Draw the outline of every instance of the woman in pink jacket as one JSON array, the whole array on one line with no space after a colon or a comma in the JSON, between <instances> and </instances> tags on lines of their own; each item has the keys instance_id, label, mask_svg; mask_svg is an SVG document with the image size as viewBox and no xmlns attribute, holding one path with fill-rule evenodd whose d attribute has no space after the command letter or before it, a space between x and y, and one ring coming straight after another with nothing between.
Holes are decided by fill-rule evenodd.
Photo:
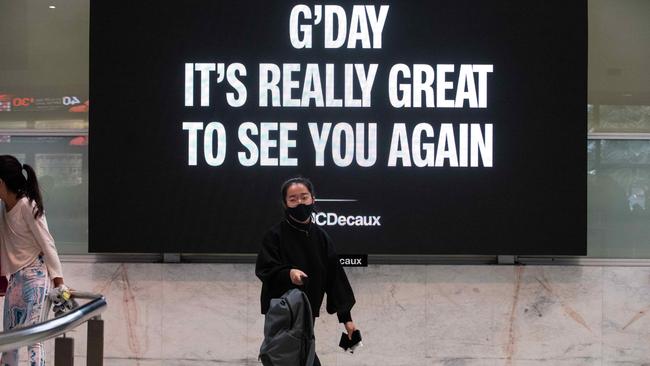
<instances>
[{"instance_id":1,"label":"woman in pink jacket","mask_svg":"<svg viewBox=\"0 0 650 366\"><path fill-rule=\"evenodd\" d=\"M46 307L48 294L52 299L68 290L64 283L59 257L45 217L42 199L35 172L29 165L20 163L15 157L8 155L0 155L0 248L1 276L8 276L8 288L5 296L3 325L5 331L42 322L50 308ZM29 365L45 366L45 349L41 342L28 347ZM0 365L18 365L18 350L2 353Z\"/></svg>"}]
</instances>

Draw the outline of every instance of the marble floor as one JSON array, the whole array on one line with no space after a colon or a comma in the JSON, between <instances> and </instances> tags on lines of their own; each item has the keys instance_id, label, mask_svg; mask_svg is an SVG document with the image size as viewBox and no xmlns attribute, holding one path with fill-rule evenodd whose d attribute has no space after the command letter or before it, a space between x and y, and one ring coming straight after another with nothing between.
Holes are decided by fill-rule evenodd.
<instances>
[{"instance_id":1,"label":"marble floor","mask_svg":"<svg viewBox=\"0 0 650 366\"><path fill-rule=\"evenodd\" d=\"M338 341L342 327L333 315L327 315L324 309L316 324L317 353L324 365L418 366L423 365L468 366L511 366L650 365L650 267L412 265L372 265L366 268L346 268L357 298L352 315L363 334L365 346L352 356L339 350ZM254 275L254 264L64 263L66 282L76 289L102 293L108 298L109 308L103 315L105 323L105 365L143 366L258 365L257 354L262 339L263 319L259 309L260 284ZM85 325L67 335L75 338L75 365L85 365ZM47 341L48 350L52 349L52 341Z\"/></svg>"}]
</instances>

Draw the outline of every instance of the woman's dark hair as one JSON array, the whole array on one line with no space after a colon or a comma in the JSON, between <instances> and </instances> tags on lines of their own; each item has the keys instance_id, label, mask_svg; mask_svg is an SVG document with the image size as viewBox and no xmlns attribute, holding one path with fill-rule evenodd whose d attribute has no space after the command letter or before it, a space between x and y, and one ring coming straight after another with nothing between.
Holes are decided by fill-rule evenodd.
<instances>
[{"instance_id":1,"label":"woman's dark hair","mask_svg":"<svg viewBox=\"0 0 650 366\"><path fill-rule=\"evenodd\" d=\"M37 179L36 174L32 167L26 164L21 164L14 156L8 155L0 155L0 178L5 184L8 190L16 194L18 198L27 197L31 203L32 201L36 203L33 211L35 219L43 215L44 209L41 195ZM27 179L22 172L23 168L27 174Z\"/></svg>"},{"instance_id":2,"label":"woman's dark hair","mask_svg":"<svg viewBox=\"0 0 650 366\"><path fill-rule=\"evenodd\" d=\"M305 185L308 190L313 197L315 193L314 187L312 183L309 179L302 177L296 177L289 179L282 184L281 191L281 202L286 205L286 197L287 191L290 186L294 184L301 184Z\"/></svg>"}]
</instances>

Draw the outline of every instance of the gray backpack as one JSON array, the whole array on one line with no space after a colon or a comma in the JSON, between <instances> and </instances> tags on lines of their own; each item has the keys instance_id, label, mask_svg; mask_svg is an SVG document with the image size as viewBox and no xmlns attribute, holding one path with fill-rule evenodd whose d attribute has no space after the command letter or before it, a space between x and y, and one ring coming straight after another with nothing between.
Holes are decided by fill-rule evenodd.
<instances>
[{"instance_id":1,"label":"gray backpack","mask_svg":"<svg viewBox=\"0 0 650 366\"><path fill-rule=\"evenodd\" d=\"M313 320L309 301L305 293L298 289L290 289L279 298L271 299L269 309L265 316L264 335L264 340L260 348L259 359L264 366L313 366L315 355L315 344Z\"/></svg>"}]
</instances>

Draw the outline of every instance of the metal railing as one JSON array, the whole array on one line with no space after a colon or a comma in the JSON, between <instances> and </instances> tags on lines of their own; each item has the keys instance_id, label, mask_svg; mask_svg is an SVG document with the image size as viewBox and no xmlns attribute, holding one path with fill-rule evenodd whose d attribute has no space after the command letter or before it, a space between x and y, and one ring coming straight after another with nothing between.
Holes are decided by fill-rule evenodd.
<instances>
[{"instance_id":1,"label":"metal railing","mask_svg":"<svg viewBox=\"0 0 650 366\"><path fill-rule=\"evenodd\" d=\"M107 301L103 295L84 292L72 291L72 299L89 299L90 301L58 317L36 324L0 333L0 352L17 349L63 335L55 340L55 366L74 366L74 339L65 337L66 333L87 322L88 326L87 339L87 366L103 366L103 321L99 315L107 309Z\"/></svg>"}]
</instances>

